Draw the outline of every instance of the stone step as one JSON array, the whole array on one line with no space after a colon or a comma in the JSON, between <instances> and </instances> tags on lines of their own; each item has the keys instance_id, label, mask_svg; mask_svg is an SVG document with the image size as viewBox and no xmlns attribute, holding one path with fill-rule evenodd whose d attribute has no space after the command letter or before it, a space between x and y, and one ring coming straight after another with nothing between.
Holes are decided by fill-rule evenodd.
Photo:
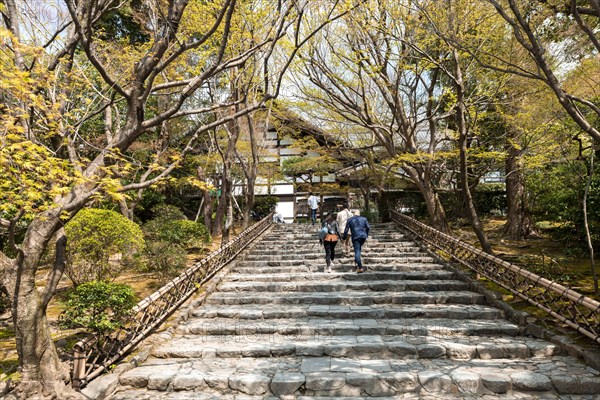
<instances>
[{"instance_id":1,"label":"stone step","mask_svg":"<svg viewBox=\"0 0 600 400\"><path fill-rule=\"evenodd\" d=\"M256 321L282 318L295 319L309 317L322 317L334 319L363 318L375 318L379 319L388 318L392 319L403 318L442 318L465 319L478 319L489 320L502 318L501 311L492 307L481 305L428 304L402 305L344 306L323 306L319 305L307 306L289 306L284 308L258 307L254 304L243 306L204 306L193 311L192 316L202 318L231 318Z\"/></svg>"},{"instance_id":2,"label":"stone step","mask_svg":"<svg viewBox=\"0 0 600 400\"><path fill-rule=\"evenodd\" d=\"M389 280L423 280L452 279L456 276L454 272L445 270L409 271L404 272L370 271L364 274L344 273L337 270L335 264L332 273L313 273L309 274L303 273L264 273L258 274L254 273L250 274L236 273L229 274L227 278L227 282L291 282L314 281L325 281L336 280L341 278L349 281L366 281Z\"/></svg>"},{"instance_id":3,"label":"stone step","mask_svg":"<svg viewBox=\"0 0 600 400\"><path fill-rule=\"evenodd\" d=\"M255 321L231 318L196 318L185 324L181 324L176 328L180 334L210 336L221 335L242 336L251 335L266 335L319 336L370 335L411 335L416 336L459 335L463 336L502 335L515 336L519 334L519 326L503 320L464 319L460 320L440 318L408 318L382 319L368 318L338 319L316 318L280 319L271 319L259 321Z\"/></svg>"},{"instance_id":4,"label":"stone step","mask_svg":"<svg viewBox=\"0 0 600 400\"><path fill-rule=\"evenodd\" d=\"M393 255L388 256L385 254L375 255L367 254L361 257L363 263L367 264L375 264L373 265L382 264L423 263L435 263L436 259L424 253L417 253L413 254L409 253L408 254L399 256Z\"/></svg>"},{"instance_id":5,"label":"stone step","mask_svg":"<svg viewBox=\"0 0 600 400\"><path fill-rule=\"evenodd\" d=\"M266 234L263 238L267 241L275 241L277 242L289 238L296 240L306 240L311 239L313 240L318 237L319 228L304 232L286 232L272 231ZM370 230L368 240L401 240L412 240L410 237L403 233L399 232ZM343 235L343 231L339 233Z\"/></svg>"},{"instance_id":6,"label":"stone step","mask_svg":"<svg viewBox=\"0 0 600 400\"><path fill-rule=\"evenodd\" d=\"M538 394L545 399L544 394L553 392L565 395L595 395L600 393L600 376L584 367L572 358L555 356L553 360L542 359L522 360L517 359L465 360L430 359L398 360L376 359L362 360L333 357L316 357L244 358L244 363L237 358L189 359L150 359L142 366L126 372L119 377L122 392L114 394L113 399L132 399L126 390L147 389L159 392L171 392L181 396L182 391L221 395L232 395L241 394L264 397L289 395L370 397L397 396L409 393L437 395L444 397L448 395L477 396L510 393Z\"/></svg>"},{"instance_id":7,"label":"stone step","mask_svg":"<svg viewBox=\"0 0 600 400\"><path fill-rule=\"evenodd\" d=\"M484 295L468 291L439 291L435 292L409 291L394 293L386 293L371 291L356 291L350 292L325 292L289 293L249 292L233 293L217 292L207 298L206 304L222 304L226 305L243 304L271 304L294 305L300 304L313 305L360 305L387 304L485 304Z\"/></svg>"},{"instance_id":8,"label":"stone step","mask_svg":"<svg viewBox=\"0 0 600 400\"><path fill-rule=\"evenodd\" d=\"M278 261L275 266L269 265L269 262L250 261L252 262L244 261L240 261L232 268L232 272L238 274L247 274L251 271L256 274L284 274L288 273L293 274L298 274L302 273L307 274L312 274L311 270L317 270L317 263L309 263L307 264L303 261L298 261L296 264L288 263L284 266L280 266ZM348 270L352 269L348 266Z\"/></svg>"},{"instance_id":9,"label":"stone step","mask_svg":"<svg viewBox=\"0 0 600 400\"><path fill-rule=\"evenodd\" d=\"M320 259L325 257L325 253L322 249L319 251L314 251L298 252L295 254L284 253L256 254L250 254L243 258L247 261L291 261L301 259ZM404 259L417 260L424 258L431 259L431 256L425 253L419 251L403 252L404 251L393 252L387 251L383 252L370 250L370 251L361 252L362 259L371 261L379 259L404 261ZM340 259L341 257L354 258L354 254L352 250L346 254L342 253L341 249L336 249L336 258Z\"/></svg>"},{"instance_id":10,"label":"stone step","mask_svg":"<svg viewBox=\"0 0 600 400\"><path fill-rule=\"evenodd\" d=\"M477 358L482 359L508 359L547 358L557 354L558 350L556 346L545 341L520 337L452 337L405 337L373 335L367 336L329 336L325 337L299 336L293 337L277 335L271 335L267 338L262 335L247 335L249 336L179 337L153 350L152 356L159 358L211 358L256 357L281 357L288 356L305 357L309 356L320 357L326 356L356 359L437 359L442 358L464 360Z\"/></svg>"},{"instance_id":11,"label":"stone step","mask_svg":"<svg viewBox=\"0 0 600 400\"><path fill-rule=\"evenodd\" d=\"M340 278L336 280L330 280L315 282L229 282L219 285L219 292L259 292L263 291L274 292L341 292L347 290L356 291L365 291L369 290L376 291L424 291L429 292L438 291L467 290L468 286L465 282L457 280L385 280L359 281L350 281Z\"/></svg>"},{"instance_id":12,"label":"stone step","mask_svg":"<svg viewBox=\"0 0 600 400\"><path fill-rule=\"evenodd\" d=\"M300 243L296 242L297 238L291 237L287 240L276 239L270 242L265 240L255 244L252 248L258 250L281 249L288 249L301 250L308 245L321 246L316 236L314 237L310 237L310 240L305 240ZM391 248L414 247L419 247L419 244L410 239L404 239L393 242L379 242L370 238L365 243L365 247Z\"/></svg>"},{"instance_id":13,"label":"stone step","mask_svg":"<svg viewBox=\"0 0 600 400\"><path fill-rule=\"evenodd\" d=\"M265 256L270 256L278 254L292 254L299 255L303 254L324 253L324 248L320 243L316 242L302 244L287 244L269 246L253 249L251 254L261 254ZM395 242L394 244L370 243L362 247L362 252L366 254L370 253L393 254L401 254L411 252L426 254L419 246L416 246L412 243L407 242L399 246ZM342 243L338 241L335 249L337 254L343 252L344 247ZM349 251L353 254L353 248L351 242Z\"/></svg>"},{"instance_id":14,"label":"stone step","mask_svg":"<svg viewBox=\"0 0 600 400\"><path fill-rule=\"evenodd\" d=\"M467 290L468 286L447 267L439 263L393 224L375 224L363 250L363 261L369 269L364 275L353 272L353 253L342 255L343 246L338 243L333 273L324 273L325 254L317 239L318 226L289 224L277 225L239 261L213 294L176 327L173 339L156 347L145 364L119 375L119 390L110 398L123 400L252 399L306 400L413 399L426 400L453 398L532 399L590 400L600 394L600 374L575 359L558 355L558 347L545 341L519 336L524 329L503 319L501 311L486 304L484 296Z\"/></svg>"},{"instance_id":15,"label":"stone step","mask_svg":"<svg viewBox=\"0 0 600 400\"><path fill-rule=\"evenodd\" d=\"M310 249L303 248L301 249L290 249L283 246L279 249L270 248L258 249L253 249L252 254L247 255L245 259L251 259L247 257L259 258L279 256L283 259L287 259L295 257L301 256L315 255L322 256L324 252L323 247L319 245L318 249L314 247ZM361 254L368 255L372 253L388 256L395 256L409 254L424 254L419 247L415 246L389 247L384 249L380 248L375 249L371 246L368 247L370 248L362 249ZM338 244L336 247L336 254L342 254L342 245Z\"/></svg>"},{"instance_id":16,"label":"stone step","mask_svg":"<svg viewBox=\"0 0 600 400\"><path fill-rule=\"evenodd\" d=\"M290 232L299 233L309 231L316 231L321 228L321 224L319 221L316 225L308 224L291 224L277 225L273 227L273 231L284 232ZM382 223L384 224L376 223L370 223L371 231L376 232L386 231L387 232L394 232L401 233L402 231L394 224Z\"/></svg>"},{"instance_id":17,"label":"stone step","mask_svg":"<svg viewBox=\"0 0 600 400\"><path fill-rule=\"evenodd\" d=\"M362 257L363 265L375 270L402 271L431 270L437 269L438 270L446 268L443 265L435 263L435 260L431 257L390 258L386 259L376 259L369 257ZM280 267L303 266L319 266L325 263L325 255L323 254L320 260L317 258L313 259L277 260L246 260L238 262L232 271L237 272L244 268L258 268L261 272L263 267ZM340 266L346 266L351 267L354 263L354 258L350 257L336 258L334 262Z\"/></svg>"},{"instance_id":18,"label":"stone step","mask_svg":"<svg viewBox=\"0 0 600 400\"><path fill-rule=\"evenodd\" d=\"M395 242L406 240L410 240L409 238L403 235L387 235L383 236L373 235L367 239L367 244L368 242L375 243L397 243Z\"/></svg>"},{"instance_id":19,"label":"stone step","mask_svg":"<svg viewBox=\"0 0 600 400\"><path fill-rule=\"evenodd\" d=\"M260 245L258 249L272 248L274 249L289 248L290 245L300 249L321 246L317 235L307 237L281 237L283 236L269 238L269 237L264 238L265 244ZM363 247L388 248L397 248L409 246L415 247L415 243L411 240L406 238L373 238L369 237ZM340 241L338 241L339 246Z\"/></svg>"},{"instance_id":20,"label":"stone step","mask_svg":"<svg viewBox=\"0 0 600 400\"><path fill-rule=\"evenodd\" d=\"M320 227L310 228L310 229L294 231L277 230L273 230L266 235L267 237L270 236L278 237L285 236L299 237L308 236L315 236L319 233ZM374 238L381 237L400 237L404 238L408 237L405 233L399 230L387 229L371 229L369 233L369 238L374 237ZM339 232L343 235L343 230Z\"/></svg>"}]
</instances>

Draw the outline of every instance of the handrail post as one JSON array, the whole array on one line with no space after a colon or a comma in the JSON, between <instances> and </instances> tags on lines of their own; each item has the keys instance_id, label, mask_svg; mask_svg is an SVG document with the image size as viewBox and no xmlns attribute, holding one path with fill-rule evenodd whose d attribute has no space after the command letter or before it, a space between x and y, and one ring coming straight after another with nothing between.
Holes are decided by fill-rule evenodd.
<instances>
[{"instance_id":1,"label":"handrail post","mask_svg":"<svg viewBox=\"0 0 600 400\"><path fill-rule=\"evenodd\" d=\"M73 361L73 365L72 386L75 390L79 391L85 378L85 374L87 357L87 352L85 346L86 341L82 341L74 346Z\"/></svg>"}]
</instances>

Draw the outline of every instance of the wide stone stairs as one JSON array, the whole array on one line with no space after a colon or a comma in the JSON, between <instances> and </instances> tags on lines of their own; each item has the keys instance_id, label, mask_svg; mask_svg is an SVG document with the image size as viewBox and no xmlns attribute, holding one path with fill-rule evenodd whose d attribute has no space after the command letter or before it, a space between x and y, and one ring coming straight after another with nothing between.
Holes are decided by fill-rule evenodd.
<instances>
[{"instance_id":1,"label":"wide stone stairs","mask_svg":"<svg viewBox=\"0 0 600 400\"><path fill-rule=\"evenodd\" d=\"M317 228L309 225L284 224L276 226L236 263L217 291L209 296L204 304L193 311L193 317L178 327L174 338L158 347L144 364L120 375L118 388L111 399L337 399L386 398L434 399L441 398L589 399L600 398L600 375L573 357L558 354L558 347L548 342L520 335L521 328L503 318L502 311L487 304L483 295L470 290L467 282L460 280L454 271L438 262L391 224L375 224L363 252L363 263L370 269L364 274L353 273L353 254L342 255L341 242L336 249L337 257L331 273L325 272L324 250L316 238Z\"/></svg>"}]
</instances>

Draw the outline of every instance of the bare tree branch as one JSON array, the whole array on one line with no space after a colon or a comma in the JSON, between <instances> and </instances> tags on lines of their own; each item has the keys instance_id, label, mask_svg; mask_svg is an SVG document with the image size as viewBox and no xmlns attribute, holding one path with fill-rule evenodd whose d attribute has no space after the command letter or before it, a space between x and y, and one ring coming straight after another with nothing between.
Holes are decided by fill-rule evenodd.
<instances>
[{"instance_id":1,"label":"bare tree branch","mask_svg":"<svg viewBox=\"0 0 600 400\"><path fill-rule=\"evenodd\" d=\"M92 25L93 15L88 15L92 12L90 11L84 19L83 15L79 16L78 13L83 14L86 9L78 10L74 2L68 1L66 3L70 14L80 38L80 42L85 52L88 59L92 64L106 83L124 97L129 98L130 96L117 82L114 78L110 76L107 69L94 53L91 48Z\"/></svg>"}]
</instances>

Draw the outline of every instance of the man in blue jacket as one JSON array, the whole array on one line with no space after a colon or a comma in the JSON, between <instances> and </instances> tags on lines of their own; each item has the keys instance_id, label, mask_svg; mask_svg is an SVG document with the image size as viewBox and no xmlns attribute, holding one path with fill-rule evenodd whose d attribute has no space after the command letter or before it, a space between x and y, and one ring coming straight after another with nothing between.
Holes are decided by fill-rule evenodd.
<instances>
[{"instance_id":1,"label":"man in blue jacket","mask_svg":"<svg viewBox=\"0 0 600 400\"><path fill-rule=\"evenodd\" d=\"M351 237L355 255L355 262L357 266L357 273L361 273L366 271L366 267L363 268L361 257L361 248L368 236L370 228L367 218L360 216L360 213L357 209L352 217L347 220L342 239L345 240L350 229Z\"/></svg>"}]
</instances>

